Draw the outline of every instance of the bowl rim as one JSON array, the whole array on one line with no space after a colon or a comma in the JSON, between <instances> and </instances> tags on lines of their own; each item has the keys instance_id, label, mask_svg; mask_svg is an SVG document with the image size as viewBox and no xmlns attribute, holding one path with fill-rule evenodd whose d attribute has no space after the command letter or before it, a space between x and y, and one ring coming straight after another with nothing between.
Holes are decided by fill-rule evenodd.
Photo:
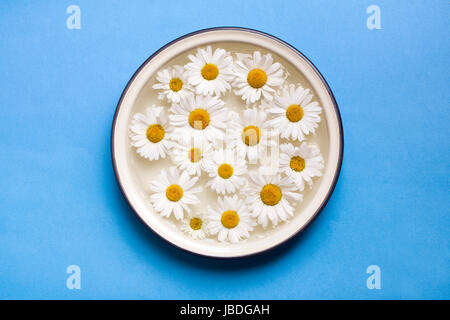
<instances>
[{"instance_id":1,"label":"bowl rim","mask_svg":"<svg viewBox=\"0 0 450 320\"><path fill-rule=\"evenodd\" d=\"M254 29L243 27L225 26L202 29L185 34L167 43L152 54L142 63L129 80L123 90L116 107L112 123L111 131L110 144L111 158L115 177L121 192L134 213L144 225L160 238L175 247L191 254L203 257L224 260L249 257L262 254L278 248L299 235L314 221L324 208L328 202L336 186L341 170L343 160L344 144L344 135L341 114L333 92L324 77L312 62L300 51L285 41L270 34ZM225 31L227 30L242 31L254 33L271 39L278 42L287 47L302 58L311 68L316 74L322 82L330 97L338 122L340 145L337 166L329 189L321 203L308 221L304 224L293 234L279 243L270 247L251 253L234 256L221 256L209 255L189 250L172 242L155 231L139 214L128 197L119 176L115 155L115 132L118 115L124 98L134 80L144 67L157 55L162 51L181 40L203 33L214 31Z\"/></svg>"}]
</instances>

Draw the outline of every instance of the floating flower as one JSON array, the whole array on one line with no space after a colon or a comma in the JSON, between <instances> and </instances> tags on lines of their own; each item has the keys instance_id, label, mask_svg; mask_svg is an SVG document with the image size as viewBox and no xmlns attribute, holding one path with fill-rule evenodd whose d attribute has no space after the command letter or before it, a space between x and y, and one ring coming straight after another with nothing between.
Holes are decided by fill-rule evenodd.
<instances>
[{"instance_id":1,"label":"floating flower","mask_svg":"<svg viewBox=\"0 0 450 320\"><path fill-rule=\"evenodd\" d=\"M247 55L239 55L237 60L234 66L236 77L233 83L234 91L236 95L241 96L243 100L245 100L247 104L257 102L263 97L268 100L272 100L275 92L275 88L280 86L285 82L284 69L280 63L273 63L272 55L268 53L263 56L262 57L260 51L254 51L253 56Z\"/></svg>"},{"instance_id":2,"label":"floating flower","mask_svg":"<svg viewBox=\"0 0 450 320\"><path fill-rule=\"evenodd\" d=\"M280 179L279 175L262 175L255 172L250 172L248 175L251 183L248 186L244 192L246 195L246 202L253 217L257 218L258 224L262 225L264 229L267 227L269 220L273 226L276 226L280 220L285 221L294 214L294 201L302 201L302 195L296 191L295 185L287 178Z\"/></svg>"},{"instance_id":3,"label":"floating flower","mask_svg":"<svg viewBox=\"0 0 450 320\"><path fill-rule=\"evenodd\" d=\"M246 184L245 174L247 170L245 160L237 158L233 149L227 149L225 150L219 150L215 152L212 158L212 165L207 170L211 179L207 182L206 186L209 186L219 194L233 193Z\"/></svg>"},{"instance_id":4,"label":"floating flower","mask_svg":"<svg viewBox=\"0 0 450 320\"><path fill-rule=\"evenodd\" d=\"M237 115L233 117L229 124L230 130L230 147L235 148L239 158L243 159L248 158L249 163L253 164L257 161L264 150L271 142L266 122L266 113L255 108L250 108L243 111L242 121Z\"/></svg>"},{"instance_id":5,"label":"floating flower","mask_svg":"<svg viewBox=\"0 0 450 320\"><path fill-rule=\"evenodd\" d=\"M176 135L181 136L186 135L194 138L197 142L199 137L212 141L224 138L224 130L227 126L228 112L222 100L216 97L196 95L189 95L186 99L182 99L180 104L173 104L170 110L174 113L170 115L169 114L170 124L176 127Z\"/></svg>"},{"instance_id":6,"label":"floating flower","mask_svg":"<svg viewBox=\"0 0 450 320\"><path fill-rule=\"evenodd\" d=\"M170 167L168 170L162 169L157 181L151 182L150 187L151 191L155 193L151 195L150 200L152 202L154 209L164 217L169 217L173 213L177 220L184 218L184 211L191 213L190 205L197 204L200 202L195 194L202 191L202 187L194 187L199 177L190 177L187 172L180 173L176 167Z\"/></svg>"},{"instance_id":7,"label":"floating flower","mask_svg":"<svg viewBox=\"0 0 450 320\"><path fill-rule=\"evenodd\" d=\"M206 236L206 227L205 222L203 218L203 215L197 214L193 214L193 215L183 220L181 228L182 231L188 234L194 239L198 239L203 240Z\"/></svg>"},{"instance_id":8,"label":"floating flower","mask_svg":"<svg viewBox=\"0 0 450 320\"><path fill-rule=\"evenodd\" d=\"M172 160L177 166L181 171L186 171L190 175L195 175L200 176L202 171L212 166L212 157L213 151L210 143L206 141L201 141L198 143L192 142L187 139L181 139L175 145L171 152Z\"/></svg>"},{"instance_id":9,"label":"floating flower","mask_svg":"<svg viewBox=\"0 0 450 320\"><path fill-rule=\"evenodd\" d=\"M324 167L324 161L319 149L316 145L308 144L304 141L299 147L295 147L291 144L284 144L280 145L281 152L280 155L280 168L295 184L303 192L305 180L311 188L312 184L312 178L323 175L321 171Z\"/></svg>"},{"instance_id":10,"label":"floating flower","mask_svg":"<svg viewBox=\"0 0 450 320\"><path fill-rule=\"evenodd\" d=\"M133 117L130 128L130 136L132 145L137 148L137 153L141 156L150 160L156 160L160 158L164 158L174 143L170 140L170 135L173 129L169 124L168 118L164 112L163 107L159 107L154 105L151 107L147 107L145 114L141 113L136 113Z\"/></svg>"},{"instance_id":11,"label":"floating flower","mask_svg":"<svg viewBox=\"0 0 450 320\"><path fill-rule=\"evenodd\" d=\"M217 48L213 54L211 46L207 46L206 49L199 48L196 55L187 56L192 61L185 66L187 70L189 84L195 87L196 93L204 95L215 95L219 96L231 88L230 83L234 78L232 66L233 66L233 60L230 54L223 49Z\"/></svg>"},{"instance_id":12,"label":"floating flower","mask_svg":"<svg viewBox=\"0 0 450 320\"><path fill-rule=\"evenodd\" d=\"M208 214L208 219L207 230L212 235L218 234L218 241L230 241L228 242L236 243L243 239L249 238L250 234L249 233L256 224L250 214L243 200L239 199L237 195L230 197L227 196L223 197L218 197L217 205L214 206L214 208L209 206L207 210Z\"/></svg>"},{"instance_id":13,"label":"floating flower","mask_svg":"<svg viewBox=\"0 0 450 320\"><path fill-rule=\"evenodd\" d=\"M158 82L151 87L163 91L158 94L158 97L161 101L165 97L171 102L178 103L189 94L192 94L192 87L188 83L185 69L181 66L174 66L171 68L165 69L157 73L156 79Z\"/></svg>"},{"instance_id":14,"label":"floating flower","mask_svg":"<svg viewBox=\"0 0 450 320\"><path fill-rule=\"evenodd\" d=\"M320 117L321 109L317 102L311 102L313 95L309 93L310 89L304 89L300 84L296 89L295 85L291 85L282 89L281 95L275 95L275 99L271 102L271 106L266 111L275 117L269 121L269 125L280 132L282 138L297 140L301 141L305 139L305 134L314 133L321 119Z\"/></svg>"}]
</instances>

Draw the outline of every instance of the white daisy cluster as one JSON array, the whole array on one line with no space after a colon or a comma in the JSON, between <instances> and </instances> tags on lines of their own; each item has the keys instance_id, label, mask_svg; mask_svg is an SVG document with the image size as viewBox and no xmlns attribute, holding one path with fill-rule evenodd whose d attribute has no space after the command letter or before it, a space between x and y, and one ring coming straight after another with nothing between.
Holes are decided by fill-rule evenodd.
<instances>
[{"instance_id":1,"label":"white daisy cluster","mask_svg":"<svg viewBox=\"0 0 450 320\"><path fill-rule=\"evenodd\" d=\"M235 243L250 237L250 233L258 225L265 229L270 223L273 227L293 216L296 204L303 199L302 194L306 182L311 188L314 178L322 175L324 160L317 145L305 142L308 135L314 133L320 121L321 108L309 90L298 84L289 84L289 74L279 62L274 62L272 54L256 51L252 54L230 53L223 49L207 46L188 56L184 66L175 65L158 72L152 88L158 91L162 106L151 105L142 113L134 114L130 127L130 139L138 154L152 161L169 156L174 165L162 170L158 178L150 183L150 200L155 211L165 218L173 217L180 222L180 229L197 239L216 236L218 240ZM205 213L196 207L200 202L198 195L204 190L200 184L214 191L218 197L213 205L208 205ZM223 99L227 95L234 95L242 99L240 105L228 106ZM272 157L267 157L267 151L272 151Z\"/></svg>"}]
</instances>

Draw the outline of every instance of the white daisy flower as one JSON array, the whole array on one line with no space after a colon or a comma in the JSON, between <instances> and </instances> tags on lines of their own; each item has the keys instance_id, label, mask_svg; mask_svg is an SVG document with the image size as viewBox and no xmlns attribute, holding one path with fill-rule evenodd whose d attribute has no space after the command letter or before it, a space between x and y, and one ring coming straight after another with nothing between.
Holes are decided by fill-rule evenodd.
<instances>
[{"instance_id":1,"label":"white daisy flower","mask_svg":"<svg viewBox=\"0 0 450 320\"><path fill-rule=\"evenodd\" d=\"M185 219L182 221L181 230L186 233L190 235L193 239L197 239L201 240L205 238L207 234L205 221L204 220L203 215L199 214L194 214L189 217Z\"/></svg>"},{"instance_id":2,"label":"white daisy flower","mask_svg":"<svg viewBox=\"0 0 450 320\"><path fill-rule=\"evenodd\" d=\"M189 84L190 84L196 88L196 93L204 95L215 95L219 96L231 88L230 82L234 79L232 65L233 67L233 58L228 52L223 49L217 48L213 54L211 46L207 46L206 49L199 48L196 55L187 56L192 61L185 66L187 70Z\"/></svg>"},{"instance_id":3,"label":"white daisy flower","mask_svg":"<svg viewBox=\"0 0 450 320\"><path fill-rule=\"evenodd\" d=\"M275 88L280 86L284 83L285 79L284 75L285 71L281 64L277 62L273 63L272 55L268 53L263 56L262 57L260 51L254 51L253 56L247 55L239 55L234 67L236 77L233 83L234 91L236 95L241 96L243 100L245 100L247 104L257 102L263 97L268 100L272 100L275 92Z\"/></svg>"},{"instance_id":4,"label":"white daisy flower","mask_svg":"<svg viewBox=\"0 0 450 320\"><path fill-rule=\"evenodd\" d=\"M190 175L201 176L202 170L206 170L212 166L212 159L213 151L210 143L206 141L201 141L198 143L192 142L187 139L180 139L175 145L173 149L171 154L172 160L181 171L186 171Z\"/></svg>"},{"instance_id":5,"label":"white daisy flower","mask_svg":"<svg viewBox=\"0 0 450 320\"><path fill-rule=\"evenodd\" d=\"M213 161L211 166L207 169L210 179L206 185L210 187L219 194L234 193L242 187L246 185L247 181L245 177L245 174L247 170L245 161L235 156L235 150L229 148L224 150L219 150L215 152L212 158Z\"/></svg>"},{"instance_id":6,"label":"white daisy flower","mask_svg":"<svg viewBox=\"0 0 450 320\"><path fill-rule=\"evenodd\" d=\"M292 84L282 89L281 95L276 94L275 99L271 102L271 106L266 111L275 117L267 123L280 132L282 138L297 140L301 141L305 139L305 134L314 133L321 119L320 117L321 109L317 102L311 102L313 95L311 94L309 89L305 89L299 84L297 88Z\"/></svg>"},{"instance_id":7,"label":"white daisy flower","mask_svg":"<svg viewBox=\"0 0 450 320\"><path fill-rule=\"evenodd\" d=\"M213 141L224 138L224 130L227 126L228 114L227 108L224 107L224 102L217 97L194 95L189 95L178 104L173 104L170 110L173 114L169 115L171 125L176 126L175 134L176 136L186 134L190 137L194 137L195 141L199 138L205 138L210 141Z\"/></svg>"},{"instance_id":8,"label":"white daisy flower","mask_svg":"<svg viewBox=\"0 0 450 320\"><path fill-rule=\"evenodd\" d=\"M199 177L190 177L187 172L180 173L176 167L170 167L168 170L162 169L157 181L152 181L150 185L150 190L155 193L151 195L150 200L152 203L155 210L160 213L161 216L168 217L173 213L177 220L184 218L184 211L191 213L190 205L197 204L200 202L195 194L202 191L202 187L194 187Z\"/></svg>"},{"instance_id":9,"label":"white daisy flower","mask_svg":"<svg viewBox=\"0 0 450 320\"><path fill-rule=\"evenodd\" d=\"M208 219L207 230L212 235L218 234L218 240L222 242L225 241L236 243L243 239L249 238L251 232L256 224L250 214L243 200L239 199L237 195L232 196L234 197L218 197L217 203L213 208L209 206L207 210L208 214Z\"/></svg>"},{"instance_id":10,"label":"white daisy flower","mask_svg":"<svg viewBox=\"0 0 450 320\"><path fill-rule=\"evenodd\" d=\"M173 143L170 139L173 129L169 124L168 118L163 109L163 107L152 105L152 107L147 107L145 114L140 113L136 113L131 121L130 132L131 144L137 148L137 153L141 156L150 160L156 160L160 158L165 158L173 144Z\"/></svg>"},{"instance_id":11,"label":"white daisy flower","mask_svg":"<svg viewBox=\"0 0 450 320\"><path fill-rule=\"evenodd\" d=\"M266 113L255 108L250 108L243 111L243 115L242 119L238 116L233 116L229 124L230 147L235 148L239 158L244 159L247 157L249 162L253 164L258 160L267 146L271 144L270 134L266 124Z\"/></svg>"},{"instance_id":12,"label":"white daisy flower","mask_svg":"<svg viewBox=\"0 0 450 320\"><path fill-rule=\"evenodd\" d=\"M289 143L280 145L281 152L280 153L280 168L295 184L303 192L305 180L308 183L311 189L312 183L312 178L323 175L321 171L324 167L324 161L319 149L316 145L308 144L304 141L298 148Z\"/></svg>"},{"instance_id":13,"label":"white daisy flower","mask_svg":"<svg viewBox=\"0 0 450 320\"><path fill-rule=\"evenodd\" d=\"M285 221L294 214L294 206L296 201L302 201L302 196L297 190L295 186L287 177L282 179L277 175L262 175L255 172L248 172L250 183L244 191L246 195L246 202L253 217L257 218L258 224L262 225L264 229L267 227L269 220L273 226L276 226L280 220Z\"/></svg>"},{"instance_id":14,"label":"white daisy flower","mask_svg":"<svg viewBox=\"0 0 450 320\"><path fill-rule=\"evenodd\" d=\"M176 65L171 68L165 69L157 73L156 80L159 82L155 84L151 87L154 89L163 90L158 95L158 99L162 100L166 97L169 102L179 103L182 98L189 94L192 94L192 88L189 84L186 76L186 72L183 66Z\"/></svg>"}]
</instances>

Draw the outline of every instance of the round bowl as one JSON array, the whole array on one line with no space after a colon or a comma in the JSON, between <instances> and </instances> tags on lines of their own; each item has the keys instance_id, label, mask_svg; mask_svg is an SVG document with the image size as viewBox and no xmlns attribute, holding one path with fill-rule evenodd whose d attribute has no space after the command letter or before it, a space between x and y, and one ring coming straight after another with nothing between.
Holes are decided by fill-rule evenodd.
<instances>
[{"instance_id":1,"label":"round bowl","mask_svg":"<svg viewBox=\"0 0 450 320\"><path fill-rule=\"evenodd\" d=\"M325 206L333 191L339 175L343 156L343 130L338 106L326 81L312 63L299 51L285 42L275 37L259 31L249 29L229 27L202 30L188 34L169 43L150 56L139 68L131 78L123 92L116 108L111 135L111 149L114 171L121 190L129 204L140 219L155 233L176 247L204 256L220 258L231 258L248 256L269 250L285 242L306 228ZM158 70L170 64L184 64L188 53L194 53L196 49L207 45L218 46L229 51L247 53L257 49L264 53L269 52L274 56L274 60L282 63L289 72L292 81L310 89L315 99L322 107L321 121L315 135L308 136L308 140L318 144L325 161L322 177L316 180L312 189L305 188L303 201L297 206L295 215L288 222L266 230L258 228L248 240L234 244L222 243L212 239L199 241L191 238L177 229L174 221L161 217L155 213L149 200L149 182L156 178L161 169L170 165L169 160L153 162L140 158L130 144L128 131L130 122L134 113L143 111L148 105L161 103L151 85ZM204 191L201 205L205 206L212 194Z\"/></svg>"}]
</instances>

